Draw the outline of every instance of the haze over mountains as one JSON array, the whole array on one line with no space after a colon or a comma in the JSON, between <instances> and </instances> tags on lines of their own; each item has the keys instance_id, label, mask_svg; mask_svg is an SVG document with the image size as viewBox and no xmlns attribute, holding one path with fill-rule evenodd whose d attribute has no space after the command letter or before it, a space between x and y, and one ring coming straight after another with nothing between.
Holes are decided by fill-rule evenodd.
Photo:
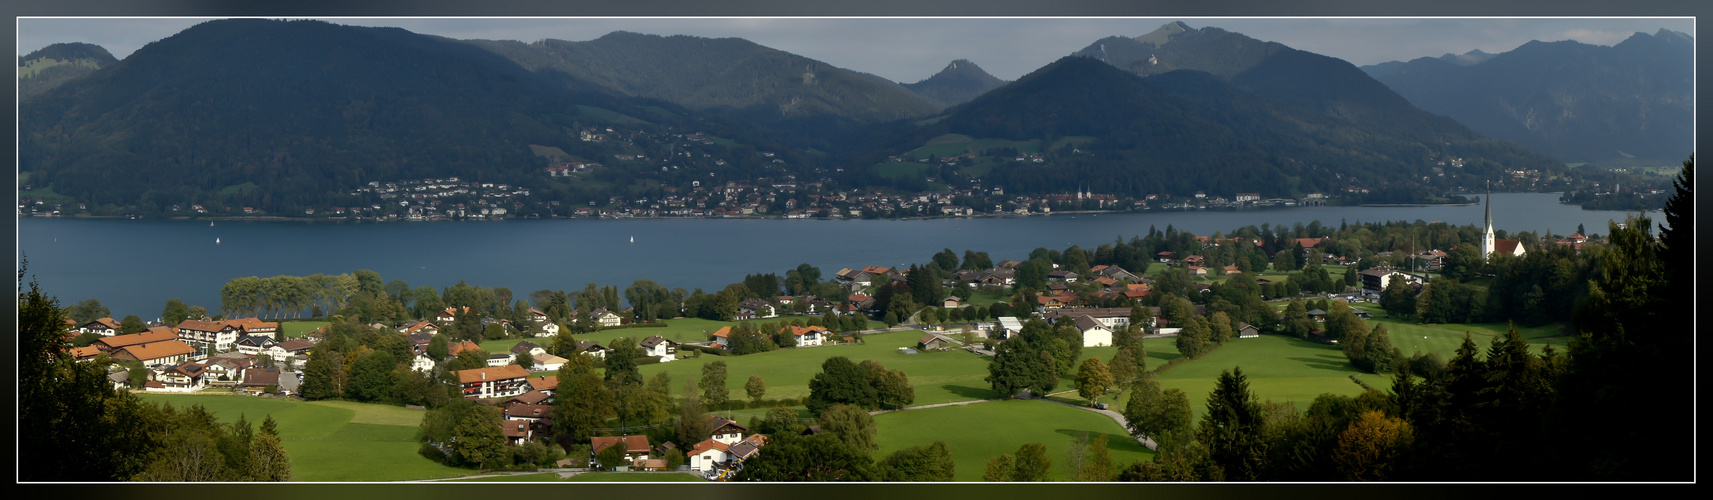
<instances>
[{"instance_id":1,"label":"haze over mountains","mask_svg":"<svg viewBox=\"0 0 1713 500\"><path fill-rule=\"evenodd\" d=\"M1448 116L1487 136L1515 141L1534 150L1570 162L1620 162L1631 159L1650 164L1674 164L1694 150L1694 39L1686 34L1662 29L1653 34L1638 33L1611 47L1569 41L1550 42L1532 41L1507 52L1480 58L1419 58L1406 63L1390 62L1363 68L1423 110Z\"/></svg>"},{"instance_id":2,"label":"haze over mountains","mask_svg":"<svg viewBox=\"0 0 1713 500\"><path fill-rule=\"evenodd\" d=\"M738 39L643 35L618 31L588 42L456 40L390 28L362 28L311 21L224 20L204 23L140 49L130 57L26 98L21 109L21 169L62 194L122 205L188 203L247 183L262 193L311 201L369 181L444 176L489 179L543 190L560 184L542 178L541 169L562 156L540 156L544 148L591 160L613 152L579 138L578 130L601 127L672 133L707 132L731 141L726 147L779 151L778 176L829 180L842 187L889 185L905 190L956 187L976 181L1015 192L1054 192L1089 183L1124 196L1246 191L1289 197L1356 186L1406 197L1464 186L1515 169L1561 171L1562 163L1509 142L1490 139L1449 118L1429 113L1348 62L1214 28L1172 23L1144 36L1102 38L1075 54L1008 84L961 58L920 83L899 83ZM876 165L950 133L1010 144L992 151L964 150L965 161L898 174ZM678 181L656 171L630 170L596 185L575 187L590 195ZM1046 167L1008 163L1019 147L1049 159ZM1486 62L1459 68L1494 67L1501 54ZM1424 74L1405 65L1391 75Z\"/></svg>"}]
</instances>

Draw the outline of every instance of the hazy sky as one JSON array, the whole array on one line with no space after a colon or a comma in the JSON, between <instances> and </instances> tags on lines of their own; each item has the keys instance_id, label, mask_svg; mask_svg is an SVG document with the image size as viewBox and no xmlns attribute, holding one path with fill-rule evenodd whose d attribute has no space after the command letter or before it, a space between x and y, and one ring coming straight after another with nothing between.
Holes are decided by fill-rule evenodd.
<instances>
[{"instance_id":1,"label":"hazy sky","mask_svg":"<svg viewBox=\"0 0 1713 500\"><path fill-rule=\"evenodd\" d=\"M414 32L463 39L505 39L532 42L549 38L583 42L617 30L653 34L740 38L842 67L908 83L928 78L954 59L969 59L996 77L1010 81L1107 36L1139 36L1172 21L1182 21L1194 28L1212 26L1363 65L1479 49L1491 53L1505 52L1531 40L1553 41L1568 40L1611 46L1638 32L1653 33L1662 28L1696 35L1693 18L1578 18L1428 19L1130 18L930 18L926 19L826 18L518 18L514 19L422 18L330 18L338 24L400 27ZM143 46L207 19L203 18L50 19L21 17L18 21L18 55L58 42L83 42L101 45L121 59Z\"/></svg>"}]
</instances>

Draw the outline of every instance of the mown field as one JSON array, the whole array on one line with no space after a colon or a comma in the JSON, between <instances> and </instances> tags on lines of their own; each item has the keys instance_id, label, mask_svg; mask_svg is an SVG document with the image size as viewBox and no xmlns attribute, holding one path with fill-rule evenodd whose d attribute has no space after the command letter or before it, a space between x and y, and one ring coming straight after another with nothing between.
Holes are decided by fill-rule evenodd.
<instances>
[{"instance_id":1,"label":"mown field","mask_svg":"<svg viewBox=\"0 0 1713 500\"><path fill-rule=\"evenodd\" d=\"M926 335L918 330L866 335L864 344L794 348L741 356L719 356L709 355L641 366L642 373L646 378L662 372L670 376L675 389L681 388L685 380L700 380L703 365L718 359L727 363L727 384L731 399L747 399L744 386L752 374L762 376L767 388L765 399L799 398L809 395L808 383L826 359L842 355L856 362L872 359L891 369L904 370L915 390L915 404L920 405L997 397L984 380L988 358L962 351L927 352L903 355L899 347L915 347L917 340Z\"/></svg>"},{"instance_id":2,"label":"mown field","mask_svg":"<svg viewBox=\"0 0 1713 500\"><path fill-rule=\"evenodd\" d=\"M874 455L877 461L899 449L930 444L935 441L945 441L955 463L954 477L958 481L981 481L986 462L1001 454L1014 453L1025 443L1043 443L1053 464L1050 476L1056 480L1068 480L1067 455L1079 433L1087 432L1091 440L1100 435L1107 435L1110 452L1117 466L1150 459L1154 454L1132 438L1111 418L1097 413L1043 401L1008 400L886 413L874 417L877 428L876 440L880 448Z\"/></svg>"},{"instance_id":3,"label":"mown field","mask_svg":"<svg viewBox=\"0 0 1713 500\"><path fill-rule=\"evenodd\" d=\"M330 323L323 321L292 321L288 322L281 322L280 327L288 338L299 338L325 326Z\"/></svg>"},{"instance_id":4,"label":"mown field","mask_svg":"<svg viewBox=\"0 0 1713 500\"><path fill-rule=\"evenodd\" d=\"M143 394L144 401L173 404L177 408L199 403L225 422L235 421L241 415L255 426L270 414L279 426L281 441L291 459L294 481L314 482L333 481L397 481L456 477L472 474L476 471L446 467L419 455L415 434L424 412L395 406L334 401L308 402L232 395L202 394L178 395Z\"/></svg>"}]
</instances>

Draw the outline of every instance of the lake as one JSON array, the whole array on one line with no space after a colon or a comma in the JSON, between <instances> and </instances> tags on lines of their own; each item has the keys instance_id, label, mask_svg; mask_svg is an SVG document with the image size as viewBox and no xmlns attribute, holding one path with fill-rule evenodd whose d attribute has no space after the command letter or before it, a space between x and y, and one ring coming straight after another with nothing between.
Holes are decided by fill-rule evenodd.
<instances>
[{"instance_id":1,"label":"lake","mask_svg":"<svg viewBox=\"0 0 1713 500\"><path fill-rule=\"evenodd\" d=\"M898 266L926 262L941 249L986 251L994 261L1025 258L1037 246L1060 250L1074 244L1092 250L1096 245L1147 234L1151 224L1163 231L1168 226L1205 235L1249 225L1388 221L1441 221L1456 225L1481 224L1482 206L1444 207L1305 207L1233 211L1153 212L923 220L706 219L571 219L468 222L416 222L353 223L288 221L207 221L40 218L19 218L18 243L33 276L65 306L90 298L99 299L117 317L134 314L147 320L157 318L169 297L218 311L220 288L233 277L348 273L362 268L376 271L385 279L443 288L462 280L477 286L510 288L517 299L539 289L580 290L589 282L624 288L637 279L652 279L670 288L701 289L711 293L752 273L784 273L803 262L819 267L825 280L843 267ZM1590 232L1604 234L1608 220L1623 220L1626 211L1589 211L1557 203L1557 193L1493 194L1494 225L1499 230L1571 233L1582 223Z\"/></svg>"}]
</instances>

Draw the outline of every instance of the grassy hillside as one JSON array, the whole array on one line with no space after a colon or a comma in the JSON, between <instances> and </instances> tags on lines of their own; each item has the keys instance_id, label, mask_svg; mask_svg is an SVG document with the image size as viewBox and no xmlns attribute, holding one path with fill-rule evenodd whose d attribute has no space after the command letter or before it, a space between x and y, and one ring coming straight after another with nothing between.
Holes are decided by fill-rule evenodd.
<instances>
[{"instance_id":1,"label":"grassy hillside","mask_svg":"<svg viewBox=\"0 0 1713 500\"><path fill-rule=\"evenodd\" d=\"M996 456L1016 452L1022 444L1041 443L1047 446L1047 455L1053 464L1050 477L1058 481L1068 480L1067 454L1080 433L1087 432L1091 440L1100 435L1108 437L1108 446L1115 463L1121 465L1151 459L1154 453L1143 447L1113 420L1101 414L1042 401L1009 400L881 414L874 417L877 429L876 439L880 449L874 456L879 459L902 448L928 445L935 441L945 442L955 464L954 476L957 481L980 481L987 461Z\"/></svg>"},{"instance_id":2,"label":"grassy hillside","mask_svg":"<svg viewBox=\"0 0 1713 500\"><path fill-rule=\"evenodd\" d=\"M177 407L201 404L224 422L235 421L240 415L256 426L267 416L272 416L278 425L281 441L291 461L294 481L395 481L454 477L472 474L476 471L445 467L418 454L415 434L424 412L395 406L334 401L309 402L219 394L172 395L145 394L141 397L148 402L169 403Z\"/></svg>"}]
</instances>

